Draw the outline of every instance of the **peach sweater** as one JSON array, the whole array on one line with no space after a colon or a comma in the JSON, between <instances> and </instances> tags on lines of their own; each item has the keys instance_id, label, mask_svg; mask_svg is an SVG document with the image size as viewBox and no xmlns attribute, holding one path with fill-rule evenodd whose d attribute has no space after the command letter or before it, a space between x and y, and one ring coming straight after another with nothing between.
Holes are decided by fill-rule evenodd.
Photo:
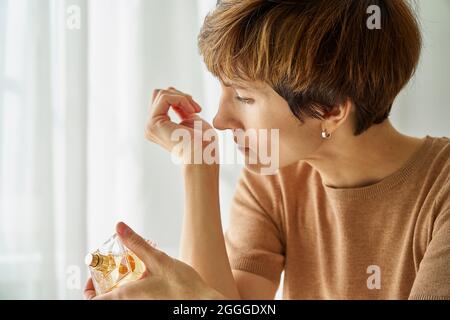
<instances>
[{"instance_id":1,"label":"peach sweater","mask_svg":"<svg viewBox=\"0 0 450 320\"><path fill-rule=\"evenodd\" d=\"M274 176L259 176L244 169L232 204L230 226L224 235L232 269L241 270L259 275L279 284L281 272L285 270L283 296L286 299L450 299L450 139L427 136L425 142L401 169L375 184L361 188L339 189L328 187L323 184L319 173L306 163L302 162L282 169Z\"/></svg>"}]
</instances>

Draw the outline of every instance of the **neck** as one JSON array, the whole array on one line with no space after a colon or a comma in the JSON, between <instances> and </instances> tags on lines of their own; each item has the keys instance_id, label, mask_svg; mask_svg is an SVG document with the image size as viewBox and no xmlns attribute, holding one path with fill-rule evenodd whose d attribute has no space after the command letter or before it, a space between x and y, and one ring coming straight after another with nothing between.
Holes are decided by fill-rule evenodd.
<instances>
[{"instance_id":1,"label":"neck","mask_svg":"<svg viewBox=\"0 0 450 320\"><path fill-rule=\"evenodd\" d=\"M319 172L325 185L334 188L355 188L367 186L378 182L401 168L422 144L425 140L404 135L395 130L389 120L387 120L381 124L373 126L368 130L359 136L354 136L351 130L339 132L332 136L330 140L325 140L314 156L305 160Z\"/></svg>"}]
</instances>

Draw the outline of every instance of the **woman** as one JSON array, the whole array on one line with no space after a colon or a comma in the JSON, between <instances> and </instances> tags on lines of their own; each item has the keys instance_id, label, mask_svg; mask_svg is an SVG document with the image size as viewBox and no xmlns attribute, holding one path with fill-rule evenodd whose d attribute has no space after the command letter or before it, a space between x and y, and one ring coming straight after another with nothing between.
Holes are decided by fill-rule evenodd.
<instances>
[{"instance_id":1,"label":"woman","mask_svg":"<svg viewBox=\"0 0 450 320\"><path fill-rule=\"evenodd\" d=\"M118 225L118 232L128 246L146 262L150 276L99 298L198 298L273 299L284 269L284 299L423 299L450 298L450 143L448 138L425 137L421 139L400 134L391 124L389 116L394 100L413 75L420 56L421 38L416 19L405 1L376 1L374 12L379 14L379 28L370 28L368 20L378 17L366 14L373 1L355 0L330 1L324 0L307 1L223 0L206 19L199 38L199 47L208 68L221 82L223 94L213 126L220 130L279 129L278 143L270 151L279 153L279 170L269 175L261 175L262 161L245 166L232 205L230 228L223 237L220 219L218 183L219 164L184 164L183 171L186 189L185 218L181 246L183 264L153 248L123 224ZM171 137L174 131L184 129L193 134L194 123L201 109L192 97L173 88L154 91L151 116L147 128L147 137L172 152L176 143ZM259 152L246 141L235 137L247 158ZM173 123L166 112L172 107L183 120L180 124ZM183 157L191 158L193 151L184 149ZM88 284L87 295L92 297L92 287ZM204 142L203 151L210 145ZM210 127L202 121L203 128Z\"/></svg>"}]
</instances>

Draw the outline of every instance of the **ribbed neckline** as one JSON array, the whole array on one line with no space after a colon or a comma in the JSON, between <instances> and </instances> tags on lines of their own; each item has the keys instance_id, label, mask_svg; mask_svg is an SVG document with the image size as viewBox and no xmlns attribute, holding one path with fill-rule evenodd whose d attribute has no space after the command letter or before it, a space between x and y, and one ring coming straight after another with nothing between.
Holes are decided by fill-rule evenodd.
<instances>
[{"instance_id":1,"label":"ribbed neckline","mask_svg":"<svg viewBox=\"0 0 450 320\"><path fill-rule=\"evenodd\" d=\"M418 150L417 149L401 168L377 183L367 186L356 188L335 188L324 185L323 186L328 196L336 200L344 201L342 200L370 199L386 193L388 191L405 182L410 175L426 158L426 156L433 143L433 138L427 135L424 141Z\"/></svg>"}]
</instances>

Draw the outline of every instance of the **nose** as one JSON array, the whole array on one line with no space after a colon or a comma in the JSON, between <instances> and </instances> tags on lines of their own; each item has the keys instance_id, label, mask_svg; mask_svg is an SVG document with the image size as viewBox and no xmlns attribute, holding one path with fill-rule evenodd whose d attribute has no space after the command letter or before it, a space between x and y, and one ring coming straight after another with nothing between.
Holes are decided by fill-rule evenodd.
<instances>
[{"instance_id":1,"label":"nose","mask_svg":"<svg viewBox=\"0 0 450 320\"><path fill-rule=\"evenodd\" d=\"M239 128L239 122L235 116L232 112L232 106L224 104L221 104L217 113L213 120L213 125L217 130L221 130L234 129Z\"/></svg>"},{"instance_id":2,"label":"nose","mask_svg":"<svg viewBox=\"0 0 450 320\"><path fill-rule=\"evenodd\" d=\"M222 116L218 113L217 113L213 120L213 127L218 130L226 130L227 128L227 126Z\"/></svg>"}]
</instances>

